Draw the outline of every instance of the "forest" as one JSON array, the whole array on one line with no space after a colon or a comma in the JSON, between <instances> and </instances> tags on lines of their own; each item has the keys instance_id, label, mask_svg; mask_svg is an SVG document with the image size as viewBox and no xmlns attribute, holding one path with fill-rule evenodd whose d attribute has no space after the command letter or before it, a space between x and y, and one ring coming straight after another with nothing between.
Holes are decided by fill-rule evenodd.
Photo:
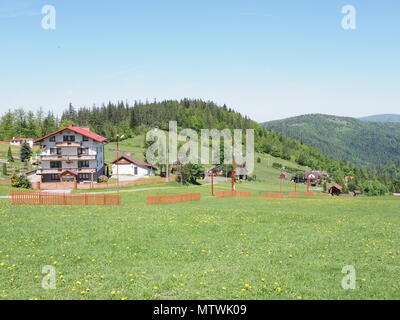
<instances>
[{"instance_id":1,"label":"forest","mask_svg":"<svg viewBox=\"0 0 400 320\"><path fill-rule=\"evenodd\" d=\"M115 140L116 136L124 134L126 139L144 133L152 128L168 129L168 121L173 120L178 122L178 129L191 128L196 130L213 128L220 129L255 129L255 144L256 152L267 153L279 158L292 161L315 170L324 170L330 173L338 183L344 183L344 176L354 176L358 184L372 180L386 185L390 191L400 191L400 182L398 165L394 164L388 167L376 167L356 166L352 162L333 158L304 143L271 130L226 106L219 106L209 101L184 99L182 100L171 100L148 102L136 102L132 104L121 101L115 103L111 102L99 106L75 108L71 103L66 110L59 116L51 112L40 110L35 113L21 109L10 110L0 117L0 140L8 140L14 137L33 138L38 138L64 127L73 125L80 126L88 126L95 132L106 137L111 141ZM353 187L358 188L359 184Z\"/></svg>"}]
</instances>

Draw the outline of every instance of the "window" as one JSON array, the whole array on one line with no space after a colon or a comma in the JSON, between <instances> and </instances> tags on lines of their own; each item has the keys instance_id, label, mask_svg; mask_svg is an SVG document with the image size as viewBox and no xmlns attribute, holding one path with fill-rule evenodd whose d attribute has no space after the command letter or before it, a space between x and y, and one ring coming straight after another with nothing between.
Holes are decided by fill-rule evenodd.
<instances>
[{"instance_id":1,"label":"window","mask_svg":"<svg viewBox=\"0 0 400 320\"><path fill-rule=\"evenodd\" d=\"M49 139L50 142L55 142L56 140L56 136L51 136Z\"/></svg>"},{"instance_id":2,"label":"window","mask_svg":"<svg viewBox=\"0 0 400 320\"><path fill-rule=\"evenodd\" d=\"M60 180L60 176L57 174L51 174L50 179L53 181L59 181Z\"/></svg>"},{"instance_id":3,"label":"window","mask_svg":"<svg viewBox=\"0 0 400 320\"><path fill-rule=\"evenodd\" d=\"M78 161L78 168L88 168L89 166L89 161Z\"/></svg>"},{"instance_id":4,"label":"window","mask_svg":"<svg viewBox=\"0 0 400 320\"><path fill-rule=\"evenodd\" d=\"M90 174L79 174L78 177L79 180L82 181L87 180L91 180L90 178Z\"/></svg>"},{"instance_id":5,"label":"window","mask_svg":"<svg viewBox=\"0 0 400 320\"><path fill-rule=\"evenodd\" d=\"M82 140L85 141L89 141L89 138L85 136L84 135Z\"/></svg>"},{"instance_id":6,"label":"window","mask_svg":"<svg viewBox=\"0 0 400 320\"><path fill-rule=\"evenodd\" d=\"M89 149L87 148L78 148L78 155L88 155L89 153Z\"/></svg>"},{"instance_id":7,"label":"window","mask_svg":"<svg viewBox=\"0 0 400 320\"><path fill-rule=\"evenodd\" d=\"M50 168L60 168L62 167L61 163L62 165L61 161L51 161L50 164Z\"/></svg>"},{"instance_id":8,"label":"window","mask_svg":"<svg viewBox=\"0 0 400 320\"><path fill-rule=\"evenodd\" d=\"M50 148L50 154L53 155L61 155L61 148Z\"/></svg>"},{"instance_id":9,"label":"window","mask_svg":"<svg viewBox=\"0 0 400 320\"><path fill-rule=\"evenodd\" d=\"M63 136L63 141L66 142L74 142L75 140L75 136L73 135L65 135L67 136Z\"/></svg>"},{"instance_id":10,"label":"window","mask_svg":"<svg viewBox=\"0 0 400 320\"><path fill-rule=\"evenodd\" d=\"M134 167L134 175L137 175L138 173L138 167Z\"/></svg>"}]
</instances>

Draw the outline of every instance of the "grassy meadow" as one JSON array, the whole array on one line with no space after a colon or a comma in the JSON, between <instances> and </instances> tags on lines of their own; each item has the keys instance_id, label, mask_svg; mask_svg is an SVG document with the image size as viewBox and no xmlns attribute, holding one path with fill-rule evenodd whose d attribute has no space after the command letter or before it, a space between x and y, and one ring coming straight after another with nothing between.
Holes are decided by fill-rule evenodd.
<instances>
[{"instance_id":1,"label":"grassy meadow","mask_svg":"<svg viewBox=\"0 0 400 320\"><path fill-rule=\"evenodd\" d=\"M99 206L11 206L9 199L0 199L0 299L253 299L396 299L400 297L398 280L400 249L400 222L399 209L400 199L391 196L375 198L363 197L337 197L323 196L275 199L262 198L261 194L267 192L279 192L279 171L271 167L273 162L284 162L266 155L261 156L261 163L256 163L257 181L237 183L237 190L252 192L252 198L229 198L219 199L210 195L210 186L206 181L198 186L183 186L177 182L121 188L122 205L117 207ZM201 191L201 201L164 205L145 205L146 196L157 194L175 194ZM352 265L356 268L357 286L355 290L344 290L341 286L343 266ZM48 264L56 268L56 290L44 290L41 285L43 277L42 268ZM135 141L126 141L119 150L139 154L140 138ZM220 182L215 187L216 191L230 189L230 182ZM295 191L292 185L287 182L283 184L283 192ZM106 145L108 162L113 156L112 146ZM1 185L0 193L7 194L10 187ZM305 185L298 185L297 191L305 192Z\"/></svg>"},{"instance_id":2,"label":"grassy meadow","mask_svg":"<svg viewBox=\"0 0 400 320\"><path fill-rule=\"evenodd\" d=\"M121 193L123 204L117 207L96 206L80 207L11 206L8 200L0 200L0 299L284 299L380 299L399 298L398 284L399 264L399 201L393 197L372 198L324 197L265 199L260 196L265 187L265 183L241 183L237 189L253 192L253 198L211 198L209 185L184 187L176 183L171 189ZM150 206L145 204L145 196L155 194L174 194L184 192L202 192L202 199L196 202ZM357 290L345 290L341 288L342 268L346 265L354 265L357 272ZM55 265L57 273L56 290L44 290L41 286L44 265ZM217 190L228 189L230 184L221 183L216 186Z\"/></svg>"}]
</instances>

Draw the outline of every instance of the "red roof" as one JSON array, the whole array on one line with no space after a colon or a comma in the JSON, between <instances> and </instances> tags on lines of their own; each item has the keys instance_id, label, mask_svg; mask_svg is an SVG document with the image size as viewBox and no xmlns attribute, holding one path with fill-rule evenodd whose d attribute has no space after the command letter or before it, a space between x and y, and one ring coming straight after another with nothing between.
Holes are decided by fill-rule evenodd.
<instances>
[{"instance_id":1,"label":"red roof","mask_svg":"<svg viewBox=\"0 0 400 320\"><path fill-rule=\"evenodd\" d=\"M33 140L35 139L28 138L24 139L26 138L15 138L10 141L18 141L27 140L28 141Z\"/></svg>"},{"instance_id":2,"label":"red roof","mask_svg":"<svg viewBox=\"0 0 400 320\"><path fill-rule=\"evenodd\" d=\"M69 130L87 137L93 139L94 141L101 142L108 142L107 138L101 136L97 134L87 130L81 127L69 126L71 127L66 127L59 130L41 138L40 138L34 141L37 142L39 142L49 137L59 133L65 130Z\"/></svg>"},{"instance_id":3,"label":"red roof","mask_svg":"<svg viewBox=\"0 0 400 320\"><path fill-rule=\"evenodd\" d=\"M113 165L114 164L123 159L140 167L143 167L157 170L158 169L154 166L150 164L140 161L137 160L132 158L125 154L124 154L118 158L119 159L113 161Z\"/></svg>"},{"instance_id":4,"label":"red roof","mask_svg":"<svg viewBox=\"0 0 400 320\"><path fill-rule=\"evenodd\" d=\"M332 184L331 188L335 188L339 190L342 190L343 188L341 185L337 184L333 185Z\"/></svg>"}]
</instances>

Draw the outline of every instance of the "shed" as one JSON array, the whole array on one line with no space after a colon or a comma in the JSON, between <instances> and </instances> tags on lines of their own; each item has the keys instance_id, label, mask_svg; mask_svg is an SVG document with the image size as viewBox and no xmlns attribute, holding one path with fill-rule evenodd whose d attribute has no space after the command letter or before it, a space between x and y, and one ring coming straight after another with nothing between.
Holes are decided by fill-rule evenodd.
<instances>
[{"instance_id":1,"label":"shed","mask_svg":"<svg viewBox=\"0 0 400 320\"><path fill-rule=\"evenodd\" d=\"M156 167L150 164L134 159L124 153L123 155L113 162L112 166L113 174L125 175L142 176L154 176L157 169Z\"/></svg>"},{"instance_id":2,"label":"shed","mask_svg":"<svg viewBox=\"0 0 400 320\"><path fill-rule=\"evenodd\" d=\"M342 192L343 187L341 185L337 184L333 185L329 188L329 194L333 195L331 196L337 195L335 196L339 196Z\"/></svg>"}]
</instances>

